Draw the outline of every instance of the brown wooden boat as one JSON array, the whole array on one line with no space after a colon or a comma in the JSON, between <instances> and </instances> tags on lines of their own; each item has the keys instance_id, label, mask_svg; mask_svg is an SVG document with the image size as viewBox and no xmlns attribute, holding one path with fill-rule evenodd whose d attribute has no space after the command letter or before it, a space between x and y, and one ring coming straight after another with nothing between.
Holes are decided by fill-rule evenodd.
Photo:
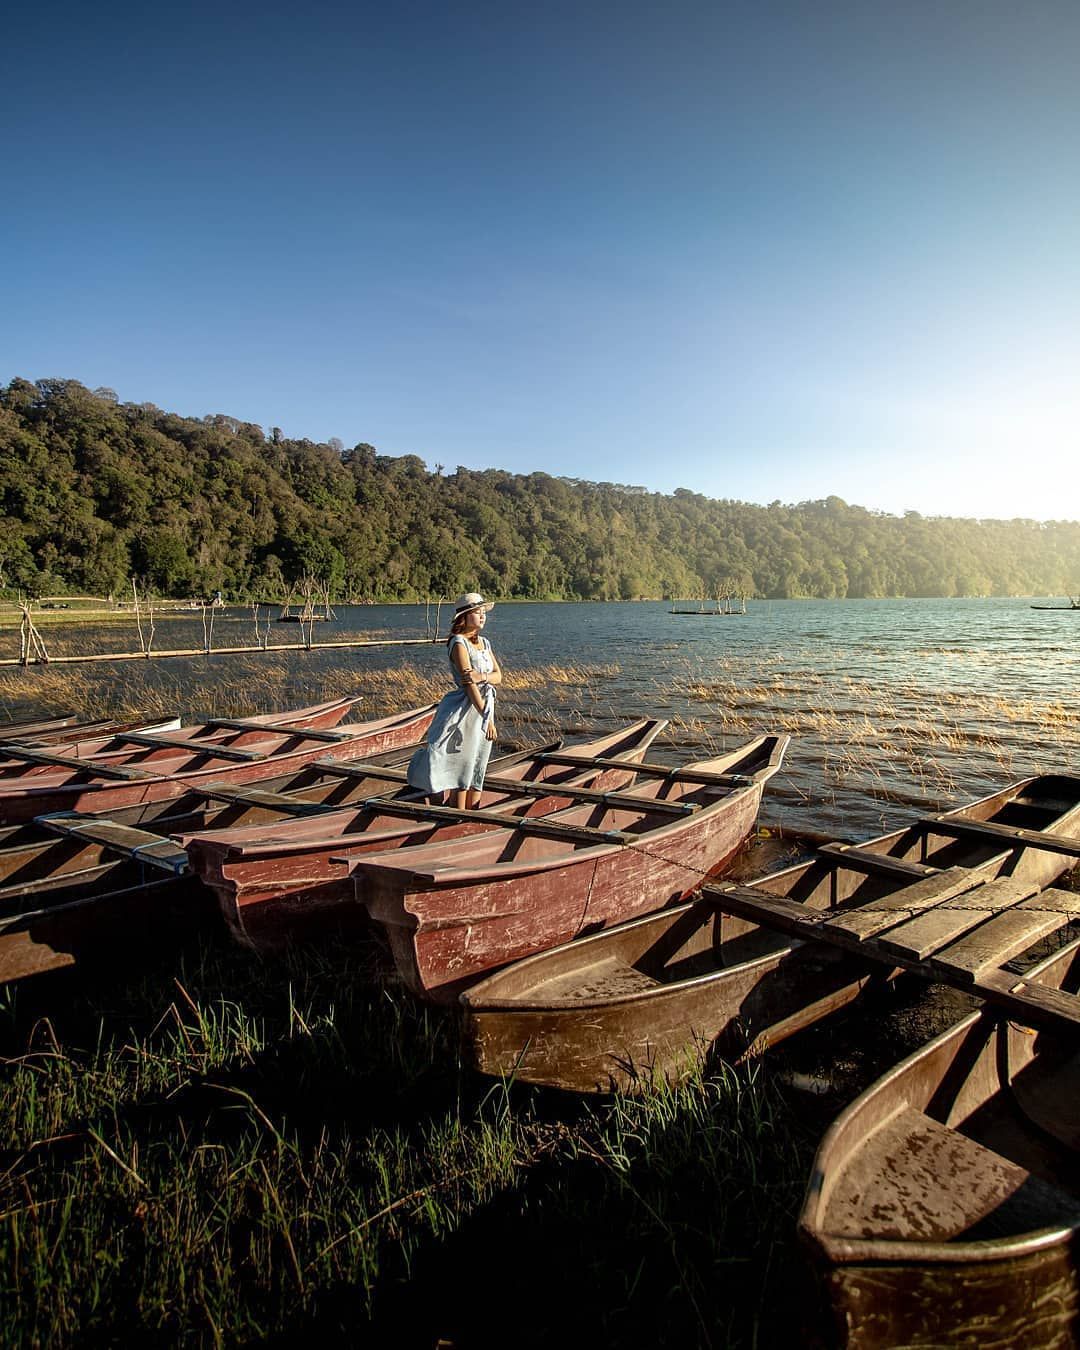
<instances>
[{"instance_id":1,"label":"brown wooden boat","mask_svg":"<svg viewBox=\"0 0 1080 1350\"><path fill-rule=\"evenodd\" d=\"M167 836L170 829L207 828L216 821L225 824L264 822L335 812L341 803L387 792L383 769L408 762L412 749L385 751L354 763L320 759L290 773L249 787L221 781L187 786L181 795L97 814L64 813L0 830L0 984L78 963L111 951L128 951L144 940L158 945L220 916L214 896L190 874L184 850ZM560 750L561 741L503 756L490 764L501 772L534 755ZM299 917L290 930L291 940L307 936ZM359 913L350 904L344 915ZM392 771L404 776L404 767Z\"/></svg>"},{"instance_id":2,"label":"brown wooden boat","mask_svg":"<svg viewBox=\"0 0 1080 1350\"><path fill-rule=\"evenodd\" d=\"M1080 1339L1080 1038L1075 1032L1032 1031L990 1008L972 1014L890 1070L840 1115L819 1146L800 1218L800 1232L822 1274L834 1316L836 1343L862 1350L901 1346L1075 1347ZM1028 972L1026 978L1050 991L1080 992L1080 942L1074 942Z\"/></svg>"},{"instance_id":3,"label":"brown wooden boat","mask_svg":"<svg viewBox=\"0 0 1080 1350\"><path fill-rule=\"evenodd\" d=\"M524 959L484 979L462 994L464 1058L482 1072L583 1092L629 1089L654 1073L676 1080L709 1055L731 1058L772 1045L856 998L873 976L874 964L818 943L796 941L772 929L722 912L713 898L700 898ZM749 886L764 895L785 897L816 913L880 902L926 877L961 867L987 878L1010 877L1036 891L1052 883L1070 864L1069 855L1045 851L1014 839L949 832L972 824L1064 836L1080 831L1080 779L1056 777L1027 779L948 813L936 823L918 822L855 847L827 846L814 860L758 879Z\"/></svg>"},{"instance_id":4,"label":"brown wooden boat","mask_svg":"<svg viewBox=\"0 0 1080 1350\"><path fill-rule=\"evenodd\" d=\"M0 728L0 758L4 757L6 747L9 743L21 746L28 744L42 746L81 741L86 739L128 731L156 731L167 732L180 729L181 723L179 717L144 716L126 720L104 719L81 722L76 714L50 719L8 723Z\"/></svg>"},{"instance_id":5,"label":"brown wooden boat","mask_svg":"<svg viewBox=\"0 0 1080 1350\"><path fill-rule=\"evenodd\" d=\"M181 766L194 752L217 752L227 759L233 750L243 749L240 759L283 730L326 729L337 726L361 699L349 696L302 709L238 719L220 718L182 726L177 718L142 727L115 724L94 735L65 736L55 751L13 740L0 743L0 793L24 780L42 782L61 778L76 759L79 772L88 772L92 766L102 765L105 773L109 767L129 763L169 769L174 764Z\"/></svg>"},{"instance_id":6,"label":"brown wooden boat","mask_svg":"<svg viewBox=\"0 0 1080 1350\"><path fill-rule=\"evenodd\" d=\"M127 757L122 763L100 757L83 764L75 757L49 774L0 782L0 825L10 825L65 811L100 812L139 803L180 796L190 788L218 781L242 785L294 771L325 755L338 760L358 759L379 752L417 743L425 734L434 714L434 704L381 719L335 728L346 710L339 703L323 705L329 726L315 713L303 726L268 729L263 722L250 727L238 718L230 723L233 729L256 734L256 745L218 745L189 749L163 759ZM154 757L160 747L150 747L139 753Z\"/></svg>"},{"instance_id":7,"label":"brown wooden boat","mask_svg":"<svg viewBox=\"0 0 1080 1350\"><path fill-rule=\"evenodd\" d=\"M263 825L178 836L194 873L218 895L224 916L235 936L254 947L281 945L297 922L353 899L354 885L346 860L361 854L444 842L495 828L481 819L405 818L366 806L283 820L270 829ZM601 799L634 779L629 765L640 762L667 720L645 718L625 728L568 748L559 764L538 756L520 759L487 777L480 809L515 816L544 816L582 800ZM383 794L393 784L395 799L422 802L422 796L407 787L404 770L381 770ZM619 760L619 767L594 767L593 759ZM377 779L379 769L364 770Z\"/></svg>"},{"instance_id":8,"label":"brown wooden boat","mask_svg":"<svg viewBox=\"0 0 1080 1350\"><path fill-rule=\"evenodd\" d=\"M48 734L76 726L80 720L80 715L76 712L66 712L43 718L36 717L8 720L0 723L0 738L5 739L40 733Z\"/></svg>"},{"instance_id":9,"label":"brown wooden boat","mask_svg":"<svg viewBox=\"0 0 1080 1350\"><path fill-rule=\"evenodd\" d=\"M349 859L359 900L388 933L398 971L414 993L447 1002L482 974L534 952L677 901L729 861L754 825L765 783L780 767L789 738L770 734L722 756L680 768L638 764L644 783L621 794L620 802L577 805L545 818L507 821L490 812L456 813L460 817L481 817L500 827L466 839ZM383 801L379 809L408 813L410 804Z\"/></svg>"}]
</instances>

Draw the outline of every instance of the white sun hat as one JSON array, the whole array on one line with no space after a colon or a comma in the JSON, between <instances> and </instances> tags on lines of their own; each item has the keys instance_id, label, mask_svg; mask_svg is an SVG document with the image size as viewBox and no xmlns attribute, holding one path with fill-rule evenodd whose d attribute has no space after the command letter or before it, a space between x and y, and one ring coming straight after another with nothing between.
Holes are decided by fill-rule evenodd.
<instances>
[{"instance_id":1,"label":"white sun hat","mask_svg":"<svg viewBox=\"0 0 1080 1350\"><path fill-rule=\"evenodd\" d=\"M463 593L456 601L454 615L455 619L478 608L487 611L493 608L493 602L487 602L481 594L476 592Z\"/></svg>"}]
</instances>

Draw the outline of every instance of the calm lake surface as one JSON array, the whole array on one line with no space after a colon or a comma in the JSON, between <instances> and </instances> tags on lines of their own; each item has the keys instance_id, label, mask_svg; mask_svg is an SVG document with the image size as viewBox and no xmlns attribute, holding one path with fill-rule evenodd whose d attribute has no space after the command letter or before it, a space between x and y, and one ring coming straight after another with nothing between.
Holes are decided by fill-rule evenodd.
<instances>
[{"instance_id":1,"label":"calm lake surface","mask_svg":"<svg viewBox=\"0 0 1080 1350\"><path fill-rule=\"evenodd\" d=\"M763 731L787 731L793 738L785 764L766 793L761 822L769 826L864 838L922 812L976 797L1026 775L1049 770L1080 772L1080 613L1033 610L1028 598L977 600L751 601L745 616L672 616L666 603L499 604L488 617L488 635L508 675L523 674L529 687L502 691L500 725L516 741L553 733L592 734L647 713L672 719L651 757L667 761L706 757ZM100 684L103 700L122 683L126 691L168 690L185 718L204 713L208 686L234 699L260 662L283 661L299 701L319 696L321 680L339 689L352 672L366 685L377 672L415 671L441 682L446 670L445 648L433 645L228 657L71 667L80 680ZM360 636L420 637L435 620L434 606L340 606L335 620L315 625L315 643ZM136 647L134 624L44 628L50 652L123 650ZM202 621L184 617L159 620L153 642L157 650L202 645ZM231 610L214 616L213 645L243 645L255 642L252 612ZM297 625L270 624L270 642L300 641ZM17 632L0 637L3 647L17 651ZM185 696L196 683L202 694Z\"/></svg>"}]
</instances>

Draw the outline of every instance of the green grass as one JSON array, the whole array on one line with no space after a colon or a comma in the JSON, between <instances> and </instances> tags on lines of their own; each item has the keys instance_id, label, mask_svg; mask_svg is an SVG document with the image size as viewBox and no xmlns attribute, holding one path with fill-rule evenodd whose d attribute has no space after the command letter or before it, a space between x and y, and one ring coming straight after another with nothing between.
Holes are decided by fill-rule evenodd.
<instances>
[{"instance_id":1,"label":"green grass","mask_svg":"<svg viewBox=\"0 0 1080 1350\"><path fill-rule=\"evenodd\" d=\"M8 996L0 1024L5 1061L0 1072L0 1338L5 1345L291 1342L303 1333L334 1344L455 1345L750 1345L792 1336L793 1221L812 1141L760 1066L592 1103L480 1079L459 1067L454 1018L416 1003L387 974L375 941L296 952L276 964L257 961L221 940L163 962L136 980L52 978Z\"/></svg>"}]
</instances>

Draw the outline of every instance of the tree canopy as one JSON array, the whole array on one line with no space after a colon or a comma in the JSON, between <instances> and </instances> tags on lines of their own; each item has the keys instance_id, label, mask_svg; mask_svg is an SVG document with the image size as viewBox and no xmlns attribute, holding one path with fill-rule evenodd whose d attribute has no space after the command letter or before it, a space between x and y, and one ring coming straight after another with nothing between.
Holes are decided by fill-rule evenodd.
<instances>
[{"instance_id":1,"label":"tree canopy","mask_svg":"<svg viewBox=\"0 0 1080 1350\"><path fill-rule=\"evenodd\" d=\"M338 599L387 601L446 596L477 587L494 596L540 599L615 599L712 594L722 579L733 579L750 594L777 598L1061 594L1080 588L1080 523L979 520L876 513L831 496L818 501L764 506L706 497L681 488L669 496L634 486L485 470L430 471L416 455L382 456L371 445L293 440L223 414L188 419L147 404L120 403L112 389L89 390L74 380L13 380L0 390L0 585L38 592L115 593L134 573L165 594L272 598L305 572L324 578Z\"/></svg>"}]
</instances>

